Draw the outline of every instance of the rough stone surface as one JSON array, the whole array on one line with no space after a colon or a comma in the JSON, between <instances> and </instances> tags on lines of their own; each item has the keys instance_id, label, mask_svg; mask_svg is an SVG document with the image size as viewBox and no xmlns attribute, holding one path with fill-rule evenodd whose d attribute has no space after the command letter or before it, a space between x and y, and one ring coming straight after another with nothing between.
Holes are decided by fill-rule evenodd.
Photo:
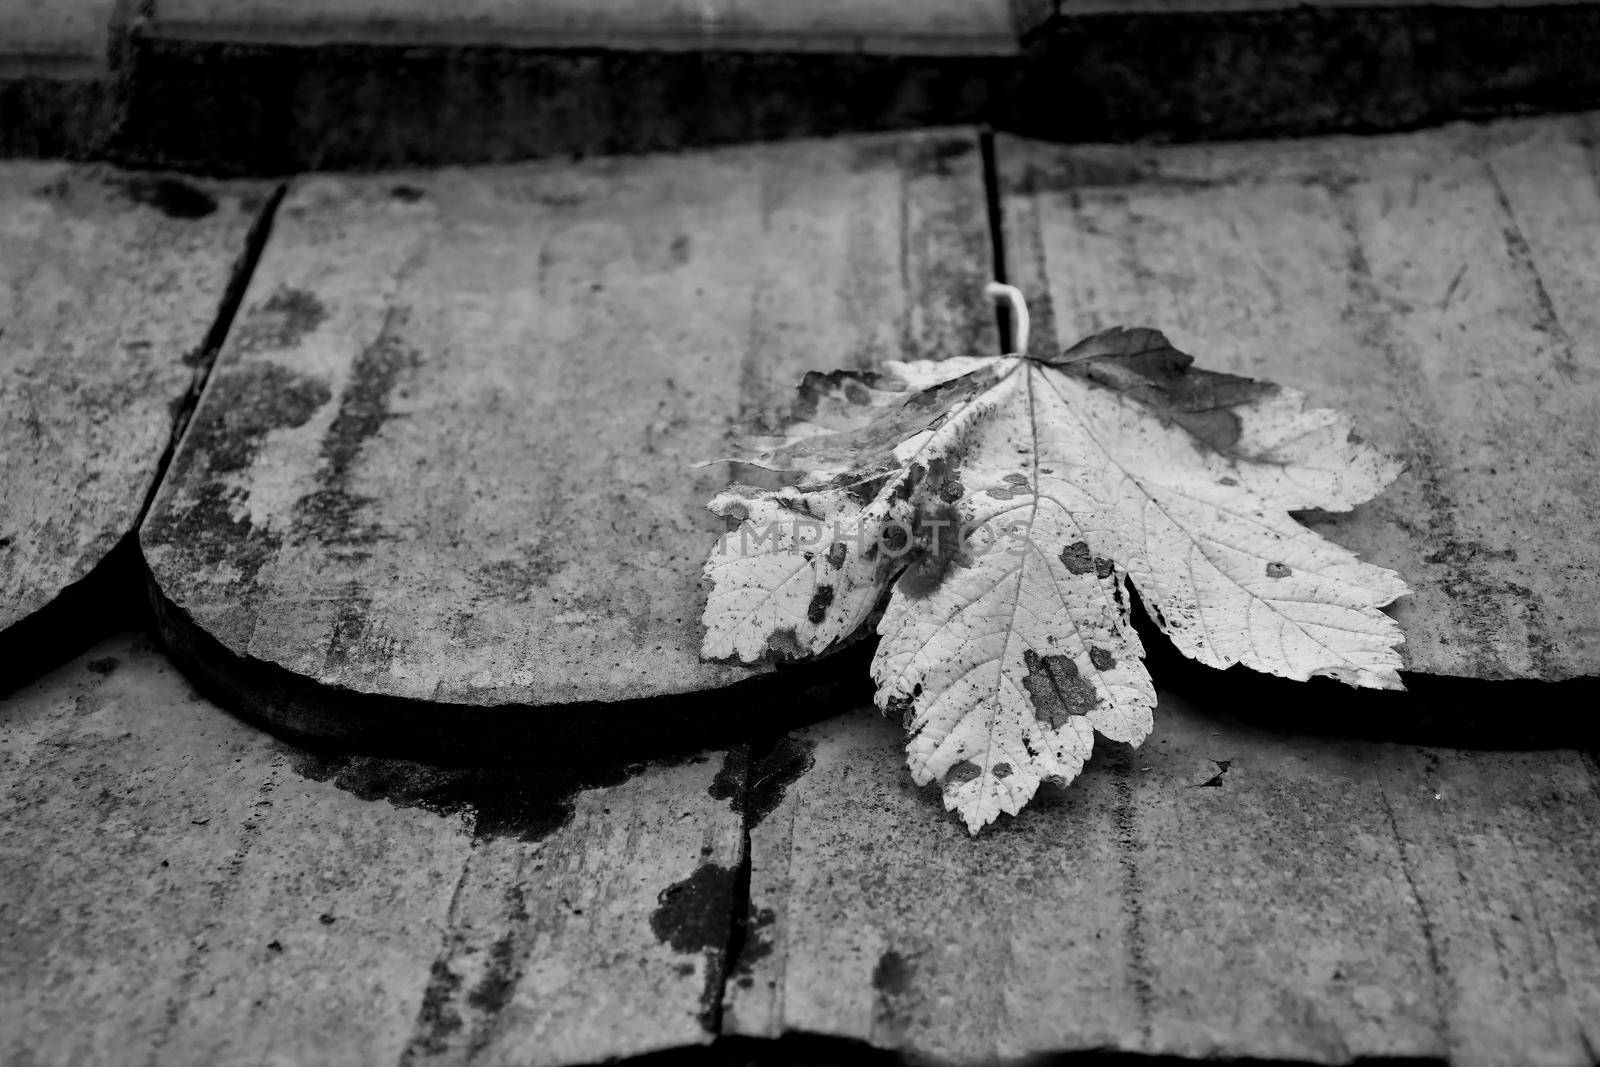
<instances>
[{"instance_id":1,"label":"rough stone surface","mask_svg":"<svg viewBox=\"0 0 1600 1067\"><path fill-rule=\"evenodd\" d=\"M1442 1057L1455 1064L1588 1064L1600 1038L1600 901L1592 877L1600 861L1600 777L1592 760L1572 750L1508 753L1427 748L1262 731L1221 715L1210 693L1203 711L1164 691L1153 738L1137 751L1106 742L1077 782L973 839L931 791L917 791L904 767L899 726L864 710L793 736L810 763L751 834L750 935L732 969L723 1023L728 1033L772 1037L795 1030L861 1040L933 1062L992 1062L1095 1048L1202 1058L1340 1063L1363 1057Z\"/></svg>"},{"instance_id":2,"label":"rough stone surface","mask_svg":"<svg viewBox=\"0 0 1600 1067\"><path fill-rule=\"evenodd\" d=\"M1006 54L1018 51L1010 0L829 0L799 4L778 0L602 0L478 0L441 6L421 0L284 0L161 0L149 31L171 37L241 41L279 41L305 45L333 42L394 43L413 45L510 44L532 47L594 47L659 50L726 49L802 52L861 52L907 54Z\"/></svg>"},{"instance_id":3,"label":"rough stone surface","mask_svg":"<svg viewBox=\"0 0 1600 1067\"><path fill-rule=\"evenodd\" d=\"M265 193L264 185L229 186L164 176L58 164L15 162L0 165L0 632L41 610L65 587L84 578L136 523L175 428L175 413L188 393L207 336Z\"/></svg>"},{"instance_id":4,"label":"rough stone surface","mask_svg":"<svg viewBox=\"0 0 1600 1067\"><path fill-rule=\"evenodd\" d=\"M1305 389L1317 403L1352 411L1364 434L1404 460L1409 469L1383 497L1346 515L1312 515L1310 525L1373 562L1398 570L1416 592L1390 609L1405 631L1410 670L1483 679L1563 679L1600 673L1600 543L1593 535L1600 518L1600 289L1600 195L1593 115L1450 127L1404 136L1176 148L1052 147L1006 139L1000 146L1009 272L1031 299L1037 347L1053 346L1115 323L1158 327L1207 366Z\"/></svg>"},{"instance_id":5,"label":"rough stone surface","mask_svg":"<svg viewBox=\"0 0 1600 1067\"><path fill-rule=\"evenodd\" d=\"M424 175L302 179L290 191L198 411L140 538L161 593L232 652L358 692L481 705L626 699L718 686L750 676L748 669L700 662L700 567L720 525L702 506L729 478L727 465L691 466L718 455L731 420L784 400L805 369L997 351L993 312L980 291L991 270L977 143L969 132L936 132L662 157Z\"/></svg>"},{"instance_id":6,"label":"rough stone surface","mask_svg":"<svg viewBox=\"0 0 1600 1067\"><path fill-rule=\"evenodd\" d=\"M723 788L722 757L614 772L602 781L550 773L497 775L295 749L235 720L199 696L141 638L116 638L0 705L0 1062L226 1064L281 1063L585 1063L703 1042L722 968L742 823Z\"/></svg>"}]
</instances>

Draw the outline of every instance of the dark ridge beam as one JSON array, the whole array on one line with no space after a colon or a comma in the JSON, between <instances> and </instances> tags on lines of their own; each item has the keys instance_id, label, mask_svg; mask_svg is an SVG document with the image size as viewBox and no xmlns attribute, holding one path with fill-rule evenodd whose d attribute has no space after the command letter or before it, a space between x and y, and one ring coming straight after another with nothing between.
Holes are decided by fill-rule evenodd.
<instances>
[{"instance_id":1,"label":"dark ridge beam","mask_svg":"<svg viewBox=\"0 0 1600 1067\"><path fill-rule=\"evenodd\" d=\"M1600 70L1591 59L1600 47L1600 7L1590 4L1465 7L1407 5L1350 7L1297 6L1269 10L1059 14L1026 38L1026 53L990 117L999 128L1027 136L1060 141L1181 141L1322 134L1393 132L1459 119L1481 119L1540 111L1573 111L1600 105Z\"/></svg>"}]
</instances>

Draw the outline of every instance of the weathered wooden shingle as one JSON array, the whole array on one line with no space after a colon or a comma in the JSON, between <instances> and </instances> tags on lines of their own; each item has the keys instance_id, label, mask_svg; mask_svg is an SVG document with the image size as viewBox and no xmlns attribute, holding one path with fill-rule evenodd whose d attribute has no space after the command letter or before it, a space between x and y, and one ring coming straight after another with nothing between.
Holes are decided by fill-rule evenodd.
<instances>
[{"instance_id":1,"label":"weathered wooden shingle","mask_svg":"<svg viewBox=\"0 0 1600 1067\"><path fill-rule=\"evenodd\" d=\"M1385 495L1347 515L1313 516L1311 525L1372 561L1398 570L1416 592L1391 609L1406 633L1405 657L1412 671L1465 677L1562 679L1600 673L1600 423L1600 192L1592 115L1453 127L1402 136L1163 148L1042 145L1005 139L1000 143L1010 275L1031 296L1037 346L1051 346L1115 323L1158 327L1207 366L1272 379L1355 414L1364 433L1404 459L1409 470Z\"/></svg>"},{"instance_id":2,"label":"weathered wooden shingle","mask_svg":"<svg viewBox=\"0 0 1600 1067\"><path fill-rule=\"evenodd\" d=\"M225 185L56 163L10 162L0 166L0 632L41 610L66 587L88 575L118 541L131 532L154 482L212 323L267 187Z\"/></svg>"},{"instance_id":3,"label":"weathered wooden shingle","mask_svg":"<svg viewBox=\"0 0 1600 1067\"><path fill-rule=\"evenodd\" d=\"M702 504L728 480L728 466L714 463L732 420L784 401L805 369L996 351L993 313L981 293L991 268L976 136L959 131L800 143L689 155L406 176L302 179L290 191L189 432L141 536L159 592L232 655L279 666L332 688L460 705L548 704L657 696L729 684L752 672L700 661L701 565L720 527Z\"/></svg>"},{"instance_id":4,"label":"weathered wooden shingle","mask_svg":"<svg viewBox=\"0 0 1600 1067\"><path fill-rule=\"evenodd\" d=\"M717 756L587 778L549 770L493 773L307 751L282 744L197 696L161 655L139 639L116 638L8 701L0 713L0 1062L227 1064L262 1062L367 1064L588 1063L706 1041L720 985L743 823L732 802L738 774Z\"/></svg>"},{"instance_id":5,"label":"weathered wooden shingle","mask_svg":"<svg viewBox=\"0 0 1600 1067\"><path fill-rule=\"evenodd\" d=\"M750 934L732 972L723 1024L729 1033L771 1037L794 1031L849 1037L938 1062L996 1062L1049 1053L1105 1049L1188 1057L1341 1063L1362 1057L1442 1057L1455 1064L1588 1063L1600 1037L1600 945L1593 936L1600 905L1591 874L1600 864L1600 807L1594 763L1575 751L1498 753L1425 748L1263 731L1163 692L1154 736L1139 749L1105 743L1079 779L974 838L905 772L899 727L867 710L795 734L788 762L804 768L751 832Z\"/></svg>"}]
</instances>

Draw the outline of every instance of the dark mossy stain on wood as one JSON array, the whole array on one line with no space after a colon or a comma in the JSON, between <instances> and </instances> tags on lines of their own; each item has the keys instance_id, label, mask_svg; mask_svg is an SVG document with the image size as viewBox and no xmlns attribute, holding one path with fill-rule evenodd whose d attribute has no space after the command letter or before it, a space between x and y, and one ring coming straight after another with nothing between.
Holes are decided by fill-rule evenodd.
<instances>
[{"instance_id":1,"label":"dark mossy stain on wood","mask_svg":"<svg viewBox=\"0 0 1600 1067\"><path fill-rule=\"evenodd\" d=\"M733 801L736 806L742 803L750 765L749 750L741 745L723 754L723 763L708 788L708 794L712 799Z\"/></svg>"},{"instance_id":2,"label":"dark mossy stain on wood","mask_svg":"<svg viewBox=\"0 0 1600 1067\"><path fill-rule=\"evenodd\" d=\"M447 961L440 959L433 962L419 1008L413 1036L403 1062L410 1062L418 1055L440 1055L447 1051L449 1038L463 1028L463 1021L454 1004L455 997L461 985L461 977L450 969Z\"/></svg>"},{"instance_id":3,"label":"dark mossy stain on wood","mask_svg":"<svg viewBox=\"0 0 1600 1067\"><path fill-rule=\"evenodd\" d=\"M753 829L777 808L784 798L789 787L799 780L814 764L814 742L799 737L785 736L777 740L770 750L756 759L751 768L745 802L747 829Z\"/></svg>"},{"instance_id":4,"label":"dark mossy stain on wood","mask_svg":"<svg viewBox=\"0 0 1600 1067\"><path fill-rule=\"evenodd\" d=\"M775 950L775 945L768 932L776 923L776 912L770 907L758 907L751 901L743 928L744 938L729 975L730 979L742 988L748 989L754 986L754 971L757 964L772 955Z\"/></svg>"},{"instance_id":5,"label":"dark mossy stain on wood","mask_svg":"<svg viewBox=\"0 0 1600 1067\"><path fill-rule=\"evenodd\" d=\"M908 958L899 952L891 949L881 954L873 973L872 982L874 988L882 997L901 997L912 990L914 976L914 966Z\"/></svg>"},{"instance_id":6,"label":"dark mossy stain on wood","mask_svg":"<svg viewBox=\"0 0 1600 1067\"><path fill-rule=\"evenodd\" d=\"M739 871L717 864L703 864L687 877L664 888L658 895L656 908L650 916L650 927L658 941L685 955L703 955L706 962L706 975L698 1021L709 1032L715 1032L719 1020L723 980L733 928Z\"/></svg>"},{"instance_id":7,"label":"dark mossy stain on wood","mask_svg":"<svg viewBox=\"0 0 1600 1067\"><path fill-rule=\"evenodd\" d=\"M167 176L140 176L125 180L121 187L128 197L138 203L157 209L169 218L187 220L203 218L212 214L218 209L218 202L213 196L191 183Z\"/></svg>"},{"instance_id":8,"label":"dark mossy stain on wood","mask_svg":"<svg viewBox=\"0 0 1600 1067\"><path fill-rule=\"evenodd\" d=\"M325 782L367 801L384 801L400 808L415 808L450 817L470 815L474 834L480 838L510 837L529 842L539 841L569 823L574 815L574 798L582 790L618 784L642 769L644 765L586 770L571 766L530 768L527 772L498 769L441 767L405 759L320 752L296 748L288 750L290 766L299 774L314 781Z\"/></svg>"},{"instance_id":9,"label":"dark mossy stain on wood","mask_svg":"<svg viewBox=\"0 0 1600 1067\"><path fill-rule=\"evenodd\" d=\"M529 923L525 891L520 885L512 885L506 891L508 929L489 946L487 964L479 981L467 995L467 1004L488 1016L496 1015L509 1004L522 976L521 935Z\"/></svg>"},{"instance_id":10,"label":"dark mossy stain on wood","mask_svg":"<svg viewBox=\"0 0 1600 1067\"><path fill-rule=\"evenodd\" d=\"M231 349L240 354L266 349L285 350L292 348L327 319L327 309L316 295L306 290L281 284L263 301L249 308L240 322L235 325Z\"/></svg>"},{"instance_id":11,"label":"dark mossy stain on wood","mask_svg":"<svg viewBox=\"0 0 1600 1067\"><path fill-rule=\"evenodd\" d=\"M718 864L703 864L687 877L664 888L658 895L658 903L649 920L652 931L660 942L683 954L723 950L729 933L736 871Z\"/></svg>"},{"instance_id":12,"label":"dark mossy stain on wood","mask_svg":"<svg viewBox=\"0 0 1600 1067\"><path fill-rule=\"evenodd\" d=\"M279 534L254 528L244 503L245 492L225 476L251 467L269 431L301 426L331 398L327 384L265 360L223 370L213 378L206 398L190 430L189 446L180 452L169 478L183 489L152 513L142 536L179 554L180 563L168 572L176 577L207 576L223 568L237 573L236 587L243 592L253 588L259 570L279 547Z\"/></svg>"},{"instance_id":13,"label":"dark mossy stain on wood","mask_svg":"<svg viewBox=\"0 0 1600 1067\"><path fill-rule=\"evenodd\" d=\"M296 536L328 545L368 544L381 538L376 528L358 526L359 511L371 500L348 491L352 474L365 447L395 415L390 409L390 397L402 375L418 366L421 356L401 339L410 310L396 307L389 309L379 334L355 359L348 383L340 396L338 410L321 443L315 490L301 497L293 506Z\"/></svg>"}]
</instances>

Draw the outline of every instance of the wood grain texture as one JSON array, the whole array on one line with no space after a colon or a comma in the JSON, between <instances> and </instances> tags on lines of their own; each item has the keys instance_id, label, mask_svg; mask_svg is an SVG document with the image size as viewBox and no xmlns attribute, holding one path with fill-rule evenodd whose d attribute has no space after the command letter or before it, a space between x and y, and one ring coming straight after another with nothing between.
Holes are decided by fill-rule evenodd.
<instances>
[{"instance_id":1,"label":"wood grain texture","mask_svg":"<svg viewBox=\"0 0 1600 1067\"><path fill-rule=\"evenodd\" d=\"M729 478L726 465L691 466L718 455L731 420L783 402L807 368L866 367L909 353L929 357L997 351L993 314L980 292L990 267L976 138L968 132L932 132L663 157L381 178L312 178L297 182L283 205L233 331L140 539L161 595L232 652L344 690L458 705L550 704L649 697L724 685L752 676L750 668L701 663L699 570L720 526L702 505Z\"/></svg>"},{"instance_id":2,"label":"wood grain texture","mask_svg":"<svg viewBox=\"0 0 1600 1067\"><path fill-rule=\"evenodd\" d=\"M1102 1049L1189 1057L1342 1063L1363 1057L1440 1057L1454 1064L1591 1063L1600 991L1599 896L1591 878L1600 857L1596 767L1574 750L1510 754L1426 748L1264 731L1162 692L1155 735L1139 750L1104 742L1082 777L974 838L905 772L899 727L866 709L795 735L806 768L751 835L751 933L733 970L723 1022L727 1032L768 1038L796 1030L852 1038L936 1062L1008 1062L1043 1054Z\"/></svg>"},{"instance_id":3,"label":"wood grain texture","mask_svg":"<svg viewBox=\"0 0 1600 1067\"><path fill-rule=\"evenodd\" d=\"M295 749L243 724L200 697L142 639L114 639L0 706L0 1060L9 1063L331 1064L584 1063L707 1041L707 989L718 990L743 821L730 803L720 756L615 773L601 782L549 774L495 774Z\"/></svg>"},{"instance_id":4,"label":"wood grain texture","mask_svg":"<svg viewBox=\"0 0 1600 1067\"><path fill-rule=\"evenodd\" d=\"M177 410L189 392L204 343L267 187L258 185L232 186L53 163L12 162L0 165L0 632L43 609L66 587L83 579L136 524L174 430Z\"/></svg>"},{"instance_id":5,"label":"wood grain texture","mask_svg":"<svg viewBox=\"0 0 1600 1067\"><path fill-rule=\"evenodd\" d=\"M1390 609L1407 635L1404 654L1412 671L1485 679L1564 679L1600 673L1600 540L1600 334L1600 197L1592 115L1455 127L1384 138L1221 145L1207 148L1052 147L1006 139L1001 145L1009 271L1031 299L1038 346L1052 346L1114 323L1159 327L1206 366L1266 378L1307 391L1317 403L1352 411L1362 432L1405 461L1409 470L1386 494L1349 514L1312 516L1310 525L1372 561L1398 570L1416 592Z\"/></svg>"}]
</instances>

